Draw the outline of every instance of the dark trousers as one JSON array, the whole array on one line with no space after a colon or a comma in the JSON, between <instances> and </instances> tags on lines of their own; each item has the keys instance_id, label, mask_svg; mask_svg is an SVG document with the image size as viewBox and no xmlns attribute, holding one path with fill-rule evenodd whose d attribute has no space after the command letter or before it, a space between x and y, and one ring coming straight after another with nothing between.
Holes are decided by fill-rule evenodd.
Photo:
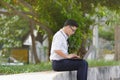
<instances>
[{"instance_id":1,"label":"dark trousers","mask_svg":"<svg viewBox=\"0 0 120 80\"><path fill-rule=\"evenodd\" d=\"M60 60L53 60L52 62L52 66L54 71L70 71L77 70L77 80L87 80L87 74L88 68L88 64L85 60L81 59L64 59Z\"/></svg>"}]
</instances>

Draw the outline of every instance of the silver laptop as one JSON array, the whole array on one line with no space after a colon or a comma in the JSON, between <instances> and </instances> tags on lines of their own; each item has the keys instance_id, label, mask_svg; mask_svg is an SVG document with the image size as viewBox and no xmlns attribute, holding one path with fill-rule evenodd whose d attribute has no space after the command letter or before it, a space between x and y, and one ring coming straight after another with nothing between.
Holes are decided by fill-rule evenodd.
<instances>
[{"instance_id":1,"label":"silver laptop","mask_svg":"<svg viewBox=\"0 0 120 80\"><path fill-rule=\"evenodd\" d=\"M91 52L95 50L95 48L92 44L89 49L83 58L83 59L87 59L87 58Z\"/></svg>"}]
</instances>

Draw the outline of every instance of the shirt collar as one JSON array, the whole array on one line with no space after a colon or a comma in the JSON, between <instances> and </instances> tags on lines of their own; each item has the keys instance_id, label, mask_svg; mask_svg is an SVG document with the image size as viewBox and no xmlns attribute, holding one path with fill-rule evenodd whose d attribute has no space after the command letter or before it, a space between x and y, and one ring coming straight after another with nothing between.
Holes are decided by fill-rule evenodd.
<instances>
[{"instance_id":1,"label":"shirt collar","mask_svg":"<svg viewBox=\"0 0 120 80\"><path fill-rule=\"evenodd\" d=\"M66 38L66 41L68 39L68 35L61 29L60 30L65 38Z\"/></svg>"}]
</instances>

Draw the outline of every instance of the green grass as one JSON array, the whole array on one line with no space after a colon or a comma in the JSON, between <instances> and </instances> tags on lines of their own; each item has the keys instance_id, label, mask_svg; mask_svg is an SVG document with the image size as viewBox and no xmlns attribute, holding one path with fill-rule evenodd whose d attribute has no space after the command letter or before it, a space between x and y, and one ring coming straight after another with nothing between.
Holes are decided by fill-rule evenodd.
<instances>
[{"instance_id":1,"label":"green grass","mask_svg":"<svg viewBox=\"0 0 120 80\"><path fill-rule=\"evenodd\" d=\"M28 64L16 66L4 66L0 65L0 74L9 74L24 73L34 72L47 71L52 70L51 63L52 62L44 62L46 63L34 64ZM92 61L94 60L87 60L89 65L89 67L93 67L104 66L112 66L119 65L120 67L120 61L111 61L99 60L95 61L97 60Z\"/></svg>"},{"instance_id":2,"label":"green grass","mask_svg":"<svg viewBox=\"0 0 120 80\"><path fill-rule=\"evenodd\" d=\"M16 65L12 66L6 66L0 65L0 74L11 74L22 73L35 72L45 71L52 70L51 65L51 63L49 62L46 63L35 64L31 64L22 65L14 66Z\"/></svg>"},{"instance_id":3,"label":"green grass","mask_svg":"<svg viewBox=\"0 0 120 80\"><path fill-rule=\"evenodd\" d=\"M87 60L89 65L89 67L104 66L113 66L117 65L120 66L120 61L111 61L99 60Z\"/></svg>"}]
</instances>

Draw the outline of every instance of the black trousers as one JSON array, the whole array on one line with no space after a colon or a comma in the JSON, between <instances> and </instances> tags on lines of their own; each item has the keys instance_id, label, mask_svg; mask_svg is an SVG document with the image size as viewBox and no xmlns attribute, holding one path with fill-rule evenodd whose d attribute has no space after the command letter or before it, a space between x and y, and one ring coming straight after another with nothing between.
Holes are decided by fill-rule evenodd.
<instances>
[{"instance_id":1,"label":"black trousers","mask_svg":"<svg viewBox=\"0 0 120 80\"><path fill-rule=\"evenodd\" d=\"M87 80L88 64L87 61L86 61L82 59L63 59L61 60L53 60L52 63L52 67L54 71L70 71L77 70L77 80Z\"/></svg>"}]
</instances>

